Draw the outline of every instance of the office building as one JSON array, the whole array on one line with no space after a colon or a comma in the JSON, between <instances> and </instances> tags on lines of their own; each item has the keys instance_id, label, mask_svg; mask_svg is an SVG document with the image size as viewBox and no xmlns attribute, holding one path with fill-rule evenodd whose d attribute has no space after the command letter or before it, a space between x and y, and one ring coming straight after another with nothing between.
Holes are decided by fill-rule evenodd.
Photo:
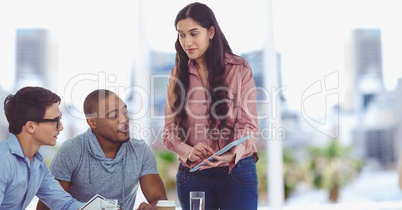
<instances>
[{"instance_id":1,"label":"office building","mask_svg":"<svg viewBox=\"0 0 402 210\"><path fill-rule=\"evenodd\" d=\"M14 88L18 89L24 86L29 85L37 85L47 87L49 88L50 84L50 70L49 68L51 63L50 56L49 34L47 30L43 29L38 29L35 28L31 29L17 29L16 34L16 87ZM53 69L52 74L56 73L54 67Z\"/></svg>"},{"instance_id":2,"label":"office building","mask_svg":"<svg viewBox=\"0 0 402 210\"><path fill-rule=\"evenodd\" d=\"M368 105L376 95L382 92L384 88L383 81L382 49L381 34L380 29L357 29L352 32L351 37L345 49L346 69L345 77L346 81L343 85L346 85L345 97L342 106L343 109L347 111L354 111L360 115L365 111Z\"/></svg>"}]
</instances>

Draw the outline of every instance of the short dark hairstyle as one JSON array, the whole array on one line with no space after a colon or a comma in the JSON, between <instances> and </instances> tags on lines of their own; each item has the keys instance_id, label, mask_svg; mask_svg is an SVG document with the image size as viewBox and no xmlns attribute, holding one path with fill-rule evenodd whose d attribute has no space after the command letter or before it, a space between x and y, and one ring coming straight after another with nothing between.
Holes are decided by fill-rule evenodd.
<instances>
[{"instance_id":1,"label":"short dark hairstyle","mask_svg":"<svg viewBox=\"0 0 402 210\"><path fill-rule=\"evenodd\" d=\"M17 91L15 95L10 94L5 98L4 103L4 109L7 120L9 124L9 132L17 135L22 131L22 127L26 124L26 122L43 118L47 109L55 103L60 104L61 98L56 94L44 88L40 87L26 86Z\"/></svg>"},{"instance_id":2,"label":"short dark hairstyle","mask_svg":"<svg viewBox=\"0 0 402 210\"><path fill-rule=\"evenodd\" d=\"M116 95L111 91L104 89L93 90L89 95L88 94L84 101L83 108L84 112L86 117L95 117L98 115L96 114L99 110L99 106L98 106L100 101L105 99L109 97L112 94Z\"/></svg>"}]
</instances>

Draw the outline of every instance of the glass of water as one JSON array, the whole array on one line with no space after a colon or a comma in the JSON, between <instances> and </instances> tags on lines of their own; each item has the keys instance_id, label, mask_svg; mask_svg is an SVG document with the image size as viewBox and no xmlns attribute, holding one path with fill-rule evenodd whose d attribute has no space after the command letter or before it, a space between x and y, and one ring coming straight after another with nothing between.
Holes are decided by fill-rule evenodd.
<instances>
[{"instance_id":1,"label":"glass of water","mask_svg":"<svg viewBox=\"0 0 402 210\"><path fill-rule=\"evenodd\" d=\"M103 200L102 198L101 203L101 210L117 210L119 209L117 204L118 202L118 200L116 199L109 199Z\"/></svg>"},{"instance_id":2,"label":"glass of water","mask_svg":"<svg viewBox=\"0 0 402 210\"><path fill-rule=\"evenodd\" d=\"M190 192L190 210L205 210L205 192L197 191L194 191Z\"/></svg>"}]
</instances>

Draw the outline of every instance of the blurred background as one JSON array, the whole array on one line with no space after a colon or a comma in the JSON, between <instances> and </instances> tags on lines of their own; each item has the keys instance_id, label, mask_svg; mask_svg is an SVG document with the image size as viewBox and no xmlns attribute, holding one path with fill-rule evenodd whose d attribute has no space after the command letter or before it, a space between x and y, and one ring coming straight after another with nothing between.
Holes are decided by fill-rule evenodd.
<instances>
[{"instance_id":1,"label":"blurred background","mask_svg":"<svg viewBox=\"0 0 402 210\"><path fill-rule=\"evenodd\" d=\"M321 209L402 209L402 193L398 186L397 165L400 153L402 132L402 79L401 63L402 33L400 22L402 18L398 0L306 0L302 1L292 0L263 0L232 0L208 1L199 1L205 3L214 11L220 25L234 52L246 58L250 64L257 84L260 121L260 138L257 143L260 159L257 163L259 180L259 207L265 209L282 197L273 194L271 176L281 177L282 182L283 201L278 204L287 209L299 209L307 207ZM175 191L175 175L178 163L175 155L167 150L161 140L165 102L167 76L175 61L174 43L177 36L174 25L174 19L179 10L192 1L184 0L124 0L108 1L104 0L66 1L35 0L29 1L16 0L12 1L0 1L0 97L3 101L7 94L16 92L19 88L30 85L47 87L61 96L64 128L55 147L42 147L41 151L49 165L58 147L63 141L88 129L81 106L85 96L94 89L103 88L112 90L127 102L131 118L131 133L134 138L145 139L154 150L157 157L159 170L170 198L178 200ZM7 122L2 111L0 117L0 140L8 139ZM269 150L274 141L279 152Z\"/></svg>"}]
</instances>

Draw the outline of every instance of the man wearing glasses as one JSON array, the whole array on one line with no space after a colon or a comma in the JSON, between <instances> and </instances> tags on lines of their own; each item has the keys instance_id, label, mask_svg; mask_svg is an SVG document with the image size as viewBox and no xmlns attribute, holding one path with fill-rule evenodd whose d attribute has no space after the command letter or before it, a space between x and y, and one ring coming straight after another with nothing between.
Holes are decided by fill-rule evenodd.
<instances>
[{"instance_id":1,"label":"man wearing glasses","mask_svg":"<svg viewBox=\"0 0 402 210\"><path fill-rule=\"evenodd\" d=\"M9 94L4 101L4 107L5 115L9 124L9 129L10 135L7 141L0 143L0 210L21 209L26 209L35 195L38 197L52 209L72 209L76 210L85 204L72 198L70 194L66 193L58 182L54 178L51 174L49 169L44 162L42 157L38 152L40 146L44 145L55 146L58 135L63 128L61 121L61 113L59 109L60 97L48 90L40 87L24 87L18 91L15 95Z\"/></svg>"},{"instance_id":2,"label":"man wearing glasses","mask_svg":"<svg viewBox=\"0 0 402 210\"><path fill-rule=\"evenodd\" d=\"M131 139L129 129L129 117L126 104L115 94L108 90L100 89L92 92L85 98L83 107L87 123L89 127L87 131L63 142L52 161L51 170L55 177L61 184L65 190L78 200L85 202L97 194L109 199L117 199L120 207L124 210L133 210L138 187L140 187L148 203L144 202L139 205L138 209L145 210L154 209L158 200L167 200L163 183L158 173L156 161L154 154L149 146L143 140ZM39 201L37 210L48 209Z\"/></svg>"}]
</instances>

